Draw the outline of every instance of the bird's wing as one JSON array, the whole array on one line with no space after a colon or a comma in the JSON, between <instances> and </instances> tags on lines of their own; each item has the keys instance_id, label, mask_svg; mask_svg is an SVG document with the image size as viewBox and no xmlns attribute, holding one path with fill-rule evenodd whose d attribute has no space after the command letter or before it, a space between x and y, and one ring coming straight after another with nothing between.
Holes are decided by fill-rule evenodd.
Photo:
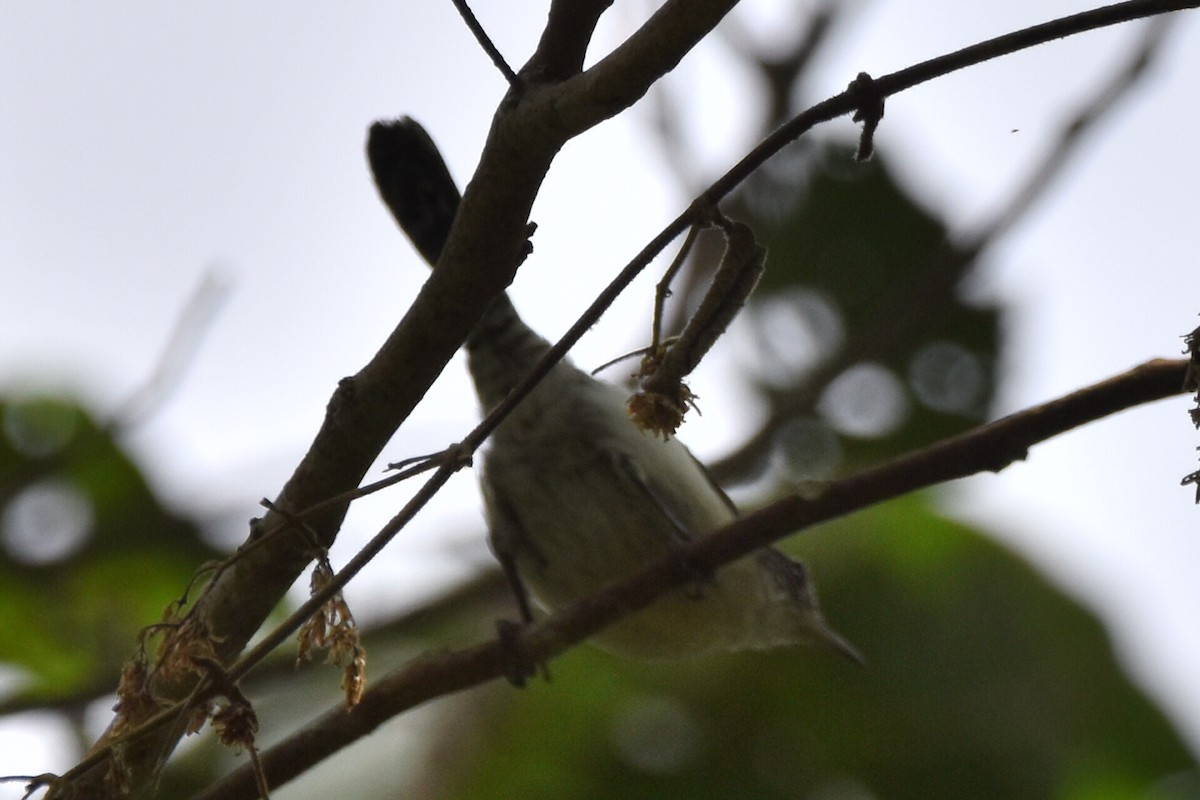
<instances>
[{"instance_id":1,"label":"bird's wing","mask_svg":"<svg viewBox=\"0 0 1200 800\"><path fill-rule=\"evenodd\" d=\"M488 492L486 499L488 514L489 541L493 552L501 566L516 600L522 621L527 623L533 620L528 591L519 573L516 560L517 552L522 549L529 551L536 560L544 562L545 558L532 542L517 517L508 504L495 494Z\"/></svg>"}]
</instances>

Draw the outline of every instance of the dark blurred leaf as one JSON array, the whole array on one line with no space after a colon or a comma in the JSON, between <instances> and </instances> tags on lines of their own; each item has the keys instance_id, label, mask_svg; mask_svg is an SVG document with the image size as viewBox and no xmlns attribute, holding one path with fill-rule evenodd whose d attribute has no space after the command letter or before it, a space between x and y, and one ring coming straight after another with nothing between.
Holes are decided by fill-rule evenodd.
<instances>
[{"instance_id":1,"label":"dark blurred leaf","mask_svg":"<svg viewBox=\"0 0 1200 800\"><path fill-rule=\"evenodd\" d=\"M32 679L16 699L53 701L115 687L120 663L129 656L136 631L158 620L166 604L177 597L198 565L218 554L201 539L196 523L167 510L155 496L138 468L113 437L85 408L66 398L43 398L0 401L3 434L0 438L0 662L21 667Z\"/></svg>"},{"instance_id":2,"label":"dark blurred leaf","mask_svg":"<svg viewBox=\"0 0 1200 800\"><path fill-rule=\"evenodd\" d=\"M754 332L751 378L768 403L773 431L757 441L758 448L789 448L777 438L791 420L814 420L839 434L842 471L957 433L981 420L990 402L1000 341L997 309L962 302L957 288L972 259L947 243L944 224L919 205L890 175L881 156L866 164L855 164L850 148L828 145L806 154L793 155L790 182L764 180L749 186L739 204L769 249L768 267L746 315ZM722 479L735 477L717 470Z\"/></svg>"},{"instance_id":3,"label":"dark blurred leaf","mask_svg":"<svg viewBox=\"0 0 1200 800\"><path fill-rule=\"evenodd\" d=\"M450 748L455 769L445 796L460 800L501 796L596 798L821 797L936 798L1144 798L1171 779L1196 785L1195 762L1164 717L1120 671L1105 633L1095 618L1045 582L1029 565L969 529L931 513L922 498L912 498L844 521L804 537L802 546L820 585L830 620L866 652L871 664L861 671L824 652L797 649L654 665L621 660L585 646L550 665L554 681L491 696L488 714L475 718L468 732L456 725Z\"/></svg>"}]
</instances>

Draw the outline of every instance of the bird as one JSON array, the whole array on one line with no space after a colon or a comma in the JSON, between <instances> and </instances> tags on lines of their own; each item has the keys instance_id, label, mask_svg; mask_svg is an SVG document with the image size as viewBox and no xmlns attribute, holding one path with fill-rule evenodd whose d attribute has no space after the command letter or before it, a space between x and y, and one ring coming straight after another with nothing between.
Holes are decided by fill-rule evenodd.
<instances>
[{"instance_id":1,"label":"bird","mask_svg":"<svg viewBox=\"0 0 1200 800\"><path fill-rule=\"evenodd\" d=\"M634 424L627 412L627 391L583 371L566 359L559 361L497 427L483 450L480 480L491 547L510 581L524 622L532 619L534 605L547 612L562 609L737 519L737 509L677 437L660 438ZM600 631L591 641L606 650L641 660L670 660L724 651L761 650L802 643L819 645L861 664L861 652L826 623L806 567L769 546L722 567ZM404 232L430 266L437 263L461 198L458 189L432 138L417 121L404 117L371 125L366 152L379 194ZM468 368L484 413L498 405L551 346L523 321L505 292L489 306L466 340Z\"/></svg>"}]
</instances>

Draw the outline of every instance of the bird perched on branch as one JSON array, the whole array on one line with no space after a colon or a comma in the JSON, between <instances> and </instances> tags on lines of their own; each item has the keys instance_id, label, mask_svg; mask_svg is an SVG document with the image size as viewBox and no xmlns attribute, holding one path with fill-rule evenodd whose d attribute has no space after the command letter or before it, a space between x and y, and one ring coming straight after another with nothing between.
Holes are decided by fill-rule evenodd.
<instances>
[{"instance_id":1,"label":"bird perched on branch","mask_svg":"<svg viewBox=\"0 0 1200 800\"><path fill-rule=\"evenodd\" d=\"M559 362L496 429L484 453L481 479L492 546L512 585L525 620L531 619L530 599L550 611L571 604L669 554L684 543L715 531L736 519L737 510L681 442L642 431L627 417L625 392L564 362ZM825 623L805 566L768 547L703 577L692 587L674 591L598 633L593 640L606 649L638 658L665 659L724 650L763 649L803 642L822 644L860 663L859 652ZM382 198L420 253L432 265L438 261L461 197L433 141L417 122L404 118L371 126L367 154ZM521 320L506 294L492 303L467 340L468 364L484 411L495 407L550 347Z\"/></svg>"}]
</instances>

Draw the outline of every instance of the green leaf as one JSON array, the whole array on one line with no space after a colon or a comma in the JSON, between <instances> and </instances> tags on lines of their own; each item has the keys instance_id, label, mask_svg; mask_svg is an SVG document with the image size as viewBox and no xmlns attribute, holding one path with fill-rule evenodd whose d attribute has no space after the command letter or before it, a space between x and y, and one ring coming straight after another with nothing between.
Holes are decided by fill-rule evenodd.
<instances>
[{"instance_id":1,"label":"green leaf","mask_svg":"<svg viewBox=\"0 0 1200 800\"><path fill-rule=\"evenodd\" d=\"M112 432L97 422L84 407L67 398L43 397L0 400L3 434L0 438L0 662L19 668L29 679L12 701L83 699L115 687L118 672L140 629L159 620L166 605L177 596L199 564L218 555L200 536L199 526L164 507Z\"/></svg>"},{"instance_id":2,"label":"green leaf","mask_svg":"<svg viewBox=\"0 0 1200 800\"><path fill-rule=\"evenodd\" d=\"M963 301L957 289L973 258L946 241L946 226L893 179L883 158L856 165L848 148L827 144L806 160L807 180L791 174L789 182L767 190L747 189L746 214L760 208L760 219L751 221L769 251L766 273L747 312L755 336L752 378L782 432L788 419L816 421L839 435L842 470L874 461L961 431L981 421L990 402L1000 341L998 309ZM782 437L774 443L787 449L805 446Z\"/></svg>"}]
</instances>

